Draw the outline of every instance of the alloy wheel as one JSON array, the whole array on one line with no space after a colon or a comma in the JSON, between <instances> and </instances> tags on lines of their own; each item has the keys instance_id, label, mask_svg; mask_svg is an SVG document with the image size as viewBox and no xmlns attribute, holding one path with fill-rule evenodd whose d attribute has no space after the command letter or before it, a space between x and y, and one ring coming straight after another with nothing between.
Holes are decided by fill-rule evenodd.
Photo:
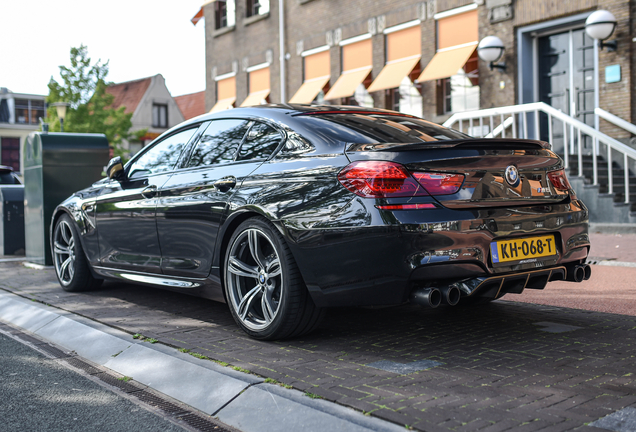
<instances>
[{"instance_id":1,"label":"alloy wheel","mask_svg":"<svg viewBox=\"0 0 636 432\"><path fill-rule=\"evenodd\" d=\"M279 313L284 286L279 254L274 244L267 234L256 228L250 228L243 231L234 241L229 251L229 256L227 261L228 287L229 300L238 318L244 326L252 330L261 330L269 326Z\"/></svg>"},{"instance_id":2,"label":"alloy wheel","mask_svg":"<svg viewBox=\"0 0 636 432\"><path fill-rule=\"evenodd\" d=\"M54 254L54 262L56 270L60 283L65 286L69 285L73 280L75 272L75 238L70 224L65 220L61 220L57 225L55 229L53 250Z\"/></svg>"}]
</instances>

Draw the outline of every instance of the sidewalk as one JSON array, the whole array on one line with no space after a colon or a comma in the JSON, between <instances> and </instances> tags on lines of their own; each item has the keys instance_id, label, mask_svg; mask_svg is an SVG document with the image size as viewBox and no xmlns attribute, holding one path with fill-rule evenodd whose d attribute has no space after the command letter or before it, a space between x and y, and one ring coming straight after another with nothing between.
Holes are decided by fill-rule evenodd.
<instances>
[{"instance_id":1,"label":"sidewalk","mask_svg":"<svg viewBox=\"0 0 636 432\"><path fill-rule=\"evenodd\" d=\"M520 295L511 294L504 296L503 300L573 308L594 311L636 316L636 234L610 234L591 232L590 236L592 245L588 261L592 266L592 278L579 284L564 282L552 282L543 290L526 290Z\"/></svg>"},{"instance_id":2,"label":"sidewalk","mask_svg":"<svg viewBox=\"0 0 636 432\"><path fill-rule=\"evenodd\" d=\"M199 358L167 346L132 338L130 334L112 328L91 320L41 304L28 301L14 295L0 292L0 330L5 331L2 321L22 329L61 347L68 352L61 356L72 356L87 369L93 368L97 374L103 371L90 364L132 379L127 385L141 384L186 404L196 409L244 432L308 431L321 432L326 430L363 432L368 431L398 432L403 428L323 400L315 400L300 392L269 383L263 378L212 362L205 358ZM56 352L55 347L35 346L45 351ZM32 338L22 336L23 340L34 342Z\"/></svg>"},{"instance_id":3,"label":"sidewalk","mask_svg":"<svg viewBox=\"0 0 636 432\"><path fill-rule=\"evenodd\" d=\"M51 269L31 270L16 262L0 263L0 286L12 301L61 315L39 331L61 336L53 341L81 353L91 342L77 337L100 326L103 333L126 346L126 355L102 353L110 366L136 360L120 372L144 383L154 383L153 372L161 377L185 372L182 366L155 372L158 361L146 361L135 353L148 353L175 361L183 361L221 375L238 374L237 369L250 371L254 383L239 380L244 386L218 414L221 420L247 432L263 430L263 418L273 417L272 430L299 430L294 421L305 409L326 419L346 423L326 426L334 431L351 430L353 424L371 430L379 425L404 430L404 424L417 430L436 431L570 430L593 431L593 422L636 411L636 378L633 374L633 354L636 343L636 319L630 301L636 298L633 286L636 267L593 265L592 280L580 284L552 283L543 291L528 291L480 308L448 308L426 309L409 305L385 309L335 309L317 331L301 339L277 342L262 342L249 339L237 329L225 305L175 293L120 283L105 283L101 290L87 293L67 293L61 290ZM636 247L635 235L592 234L594 253L603 257L602 263L635 258L629 251L615 257L616 249L628 250ZM217 384L198 380L188 381L178 374L172 380L180 398L199 394L201 385L209 390ZM91 328L75 332L76 338L53 331L56 324L69 320ZM229 421L235 416L255 415L259 423ZM588 312L600 303L621 314ZM136 332L159 342L155 344L132 339ZM197 407L203 398L180 400ZM213 361L197 359L190 354L202 355ZM357 423L359 419L377 422L373 424ZM30 312L13 315L28 318ZM588 293L590 304L581 301ZM532 303L534 294L542 297ZM343 411L328 411L326 406ZM0 310L0 319L8 315Z\"/></svg>"}]
</instances>

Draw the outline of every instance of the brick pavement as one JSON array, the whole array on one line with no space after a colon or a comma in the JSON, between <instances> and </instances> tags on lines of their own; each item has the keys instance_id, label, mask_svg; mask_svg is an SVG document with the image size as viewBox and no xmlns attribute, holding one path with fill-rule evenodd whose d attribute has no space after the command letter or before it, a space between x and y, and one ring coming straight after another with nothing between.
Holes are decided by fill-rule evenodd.
<instances>
[{"instance_id":1,"label":"brick pavement","mask_svg":"<svg viewBox=\"0 0 636 432\"><path fill-rule=\"evenodd\" d=\"M301 339L281 342L259 342L247 338L237 329L225 305L180 294L119 283L106 283L101 290L89 293L65 293L58 285L52 270L36 270L25 268L18 263L1 263L0 268L0 286L17 294L73 312L132 333L140 333L176 347L188 348L216 360L228 363L384 419L425 431L533 431L600 430L585 425L624 407L636 407L636 317L603 313L559 307L501 301L479 308L426 309L410 306L382 309L340 309L332 311L319 330ZM383 360L405 363L423 360L439 361L440 366L406 375L376 369L365 365ZM546 332L552 323L580 328L558 334Z\"/></svg>"}]
</instances>

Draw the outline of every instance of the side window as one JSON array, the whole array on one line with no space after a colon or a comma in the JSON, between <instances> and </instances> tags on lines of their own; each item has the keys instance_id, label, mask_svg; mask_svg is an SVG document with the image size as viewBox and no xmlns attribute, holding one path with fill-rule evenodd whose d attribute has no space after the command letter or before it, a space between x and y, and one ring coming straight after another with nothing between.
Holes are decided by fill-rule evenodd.
<instances>
[{"instance_id":1,"label":"side window","mask_svg":"<svg viewBox=\"0 0 636 432\"><path fill-rule=\"evenodd\" d=\"M129 172L129 177L141 177L171 170L174 168L178 161L181 153L192 136L196 132L197 128L185 130L170 136L156 144L132 163Z\"/></svg>"},{"instance_id":2,"label":"side window","mask_svg":"<svg viewBox=\"0 0 636 432\"><path fill-rule=\"evenodd\" d=\"M228 163L234 161L237 150L248 128L249 122L245 120L233 119L226 119L212 121L193 150L188 166L190 167Z\"/></svg>"},{"instance_id":3,"label":"side window","mask_svg":"<svg viewBox=\"0 0 636 432\"><path fill-rule=\"evenodd\" d=\"M279 131L264 123L255 123L250 130L239 151L237 160L242 160L264 158L268 158L276 149L281 142L283 136Z\"/></svg>"}]
</instances>

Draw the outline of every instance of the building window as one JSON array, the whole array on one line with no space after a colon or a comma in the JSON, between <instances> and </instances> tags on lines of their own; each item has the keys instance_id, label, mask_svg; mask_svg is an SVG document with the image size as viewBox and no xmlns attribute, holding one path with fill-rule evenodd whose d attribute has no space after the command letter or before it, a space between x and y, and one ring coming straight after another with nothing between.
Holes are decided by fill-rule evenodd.
<instances>
[{"instance_id":1,"label":"building window","mask_svg":"<svg viewBox=\"0 0 636 432\"><path fill-rule=\"evenodd\" d=\"M461 70L459 70L457 74L445 79L440 80L441 94L441 100L442 106L439 114L455 113L480 109L480 93L478 69L478 59L476 50Z\"/></svg>"},{"instance_id":2,"label":"building window","mask_svg":"<svg viewBox=\"0 0 636 432\"><path fill-rule=\"evenodd\" d=\"M168 108L166 104L153 104L152 119L152 126L158 128L168 128L168 119L167 110Z\"/></svg>"},{"instance_id":3,"label":"building window","mask_svg":"<svg viewBox=\"0 0 636 432\"><path fill-rule=\"evenodd\" d=\"M221 29L227 27L231 27L235 25L235 0L228 0L224 1L217 1L214 3L215 11L215 29Z\"/></svg>"},{"instance_id":4,"label":"building window","mask_svg":"<svg viewBox=\"0 0 636 432\"><path fill-rule=\"evenodd\" d=\"M3 165L12 167L14 171L19 172L20 170L20 137L11 138L7 137L2 137L0 140L0 165Z\"/></svg>"},{"instance_id":5,"label":"building window","mask_svg":"<svg viewBox=\"0 0 636 432\"><path fill-rule=\"evenodd\" d=\"M39 117L45 118L44 107L44 100L15 99L15 122L21 124L39 124Z\"/></svg>"},{"instance_id":6,"label":"building window","mask_svg":"<svg viewBox=\"0 0 636 432\"><path fill-rule=\"evenodd\" d=\"M268 14L270 10L269 0L246 0L246 17Z\"/></svg>"},{"instance_id":7,"label":"building window","mask_svg":"<svg viewBox=\"0 0 636 432\"><path fill-rule=\"evenodd\" d=\"M423 113L423 100L420 91L407 75L402 81L399 87L387 90L386 97L386 107L391 110L419 117L422 117Z\"/></svg>"}]
</instances>

